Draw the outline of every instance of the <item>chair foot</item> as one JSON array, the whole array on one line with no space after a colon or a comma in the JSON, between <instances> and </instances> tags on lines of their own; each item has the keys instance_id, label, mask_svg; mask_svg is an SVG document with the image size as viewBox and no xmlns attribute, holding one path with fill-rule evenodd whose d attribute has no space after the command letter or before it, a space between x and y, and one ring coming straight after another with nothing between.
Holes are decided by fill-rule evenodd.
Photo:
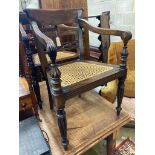
<instances>
[{"instance_id":1,"label":"chair foot","mask_svg":"<svg viewBox=\"0 0 155 155\"><path fill-rule=\"evenodd\" d=\"M67 150L69 142L67 138L67 126L66 115L64 109L58 109L56 114L58 122L58 125L62 140L62 144L64 148L64 150Z\"/></svg>"},{"instance_id":2,"label":"chair foot","mask_svg":"<svg viewBox=\"0 0 155 155\"><path fill-rule=\"evenodd\" d=\"M117 112L117 116L119 116L122 109L121 107L116 107Z\"/></svg>"},{"instance_id":3,"label":"chair foot","mask_svg":"<svg viewBox=\"0 0 155 155\"><path fill-rule=\"evenodd\" d=\"M62 144L65 151L69 150L68 149L68 147L69 141L67 139L63 139L65 140L62 140Z\"/></svg>"}]
</instances>

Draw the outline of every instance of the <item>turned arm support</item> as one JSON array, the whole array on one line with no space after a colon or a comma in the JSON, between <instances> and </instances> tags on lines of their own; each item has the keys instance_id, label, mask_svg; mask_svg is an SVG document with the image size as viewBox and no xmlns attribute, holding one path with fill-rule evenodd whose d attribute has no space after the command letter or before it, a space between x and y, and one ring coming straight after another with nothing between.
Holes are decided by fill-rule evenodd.
<instances>
[{"instance_id":1,"label":"turned arm support","mask_svg":"<svg viewBox=\"0 0 155 155\"><path fill-rule=\"evenodd\" d=\"M80 26L85 28L86 29L95 33L97 33L103 35L109 35L120 36L124 43L126 45L128 41L132 38L132 36L131 32L127 31L117 30L111 29L101 28L90 25L87 21L88 20L83 19L79 19L79 24Z\"/></svg>"},{"instance_id":2,"label":"turned arm support","mask_svg":"<svg viewBox=\"0 0 155 155\"><path fill-rule=\"evenodd\" d=\"M56 58L57 54L57 50L56 46L51 38L47 37L44 33L41 32L36 22L34 21L32 21L31 24L32 27L36 37L43 45L45 48L46 46L46 51L48 54L53 64L54 63L55 63Z\"/></svg>"}]
</instances>

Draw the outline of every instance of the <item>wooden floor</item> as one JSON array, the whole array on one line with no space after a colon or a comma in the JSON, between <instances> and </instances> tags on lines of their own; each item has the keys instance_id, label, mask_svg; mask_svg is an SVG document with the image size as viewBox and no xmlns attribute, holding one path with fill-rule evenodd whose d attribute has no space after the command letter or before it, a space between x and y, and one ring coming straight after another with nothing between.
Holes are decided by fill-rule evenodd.
<instances>
[{"instance_id":1,"label":"wooden floor","mask_svg":"<svg viewBox=\"0 0 155 155\"><path fill-rule=\"evenodd\" d=\"M49 107L47 93L45 84L44 82L40 84L41 88L42 100L44 101L43 110L39 112L40 114L40 119L41 117L42 121L40 124L41 128L46 131L49 137L49 143L52 151L52 155L77 155L81 154L111 134L112 132L125 124L130 121L130 119L129 115L122 111L120 116L118 118L116 115L115 106L110 103L102 97L97 94L96 92L92 91L86 92L88 93L83 93L80 98L78 97L73 98L67 101L65 110L66 110L67 119L68 123L68 131L69 146L68 151L64 151L60 141L60 136L59 131L57 126L54 112L51 111Z\"/></svg>"}]
</instances>

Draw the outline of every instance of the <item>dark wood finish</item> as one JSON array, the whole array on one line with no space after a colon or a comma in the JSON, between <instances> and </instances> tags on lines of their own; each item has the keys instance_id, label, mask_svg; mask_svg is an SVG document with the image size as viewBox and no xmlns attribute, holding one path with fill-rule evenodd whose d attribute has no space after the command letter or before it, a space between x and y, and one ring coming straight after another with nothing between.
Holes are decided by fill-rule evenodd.
<instances>
[{"instance_id":1,"label":"dark wood finish","mask_svg":"<svg viewBox=\"0 0 155 155\"><path fill-rule=\"evenodd\" d=\"M101 60L102 56L101 49L100 51L99 47L94 46L90 45L90 60L99 61Z\"/></svg>"},{"instance_id":2,"label":"dark wood finish","mask_svg":"<svg viewBox=\"0 0 155 155\"><path fill-rule=\"evenodd\" d=\"M58 122L58 127L59 127L62 140L62 144L65 150L69 149L68 148L69 140L68 142L67 135L67 125L66 114L64 110L64 108L62 109L58 109L56 113L57 118Z\"/></svg>"},{"instance_id":3,"label":"dark wood finish","mask_svg":"<svg viewBox=\"0 0 155 155\"><path fill-rule=\"evenodd\" d=\"M42 9L71 9L82 8L83 10L83 17L88 17L88 13L87 0L40 0L41 2ZM85 59L91 58L90 57L89 44L89 35L88 31L85 31L84 36L84 44L85 56L84 54ZM67 37L70 41L74 41L73 40L72 36L70 39L70 36L67 36Z\"/></svg>"},{"instance_id":4,"label":"dark wood finish","mask_svg":"<svg viewBox=\"0 0 155 155\"><path fill-rule=\"evenodd\" d=\"M77 10L80 10L78 9L71 9L61 10L55 9L51 10L35 9L37 10L32 9L29 9L25 10L25 11L30 19L33 21L34 20L39 24L45 26L49 25L53 25L53 22L55 25L64 24L69 24L76 23L78 18ZM78 12L82 14L82 9ZM57 17L55 16L56 14L57 16ZM57 18L57 20L54 19Z\"/></svg>"},{"instance_id":5,"label":"dark wood finish","mask_svg":"<svg viewBox=\"0 0 155 155\"><path fill-rule=\"evenodd\" d=\"M23 55L24 52L26 58L25 59L25 60L21 60L25 62L26 60L27 62L31 69L32 79L32 83L35 93L37 97L37 102L40 108L42 108L42 102L41 98L39 85L37 76L37 72L34 64L32 58L32 51L30 41L31 41L28 37L21 24L19 25L20 27L20 40L22 40L22 42L20 42L21 46L20 44L21 48L20 46Z\"/></svg>"},{"instance_id":6,"label":"dark wood finish","mask_svg":"<svg viewBox=\"0 0 155 155\"><path fill-rule=\"evenodd\" d=\"M107 63L108 55L108 51L110 44L110 36L108 35L99 35L98 39L101 43L99 47L96 47L90 46L90 56L91 60L101 61L105 63ZM108 28L109 30L110 26L110 22L109 24L110 18L110 11L105 11L104 13L103 11L101 15L92 16L84 17L83 19L95 18L99 20L98 28L99 27L104 28Z\"/></svg>"},{"instance_id":7,"label":"dark wood finish","mask_svg":"<svg viewBox=\"0 0 155 155\"><path fill-rule=\"evenodd\" d=\"M98 39L101 43L99 47L90 46L89 49L90 52L89 52L85 52L86 54L84 55L85 59L88 59L89 58L90 60L98 61L102 61L102 62L106 63L108 58L108 51L110 44L110 36L108 35L99 35ZM105 11L104 13L103 11L101 15L100 15L84 17L84 19L87 19L94 18L98 19L100 23L99 22L98 27L105 28L110 28L110 11ZM64 30L68 29L69 30L73 30L75 31L79 29L76 27L70 27L63 24L62 24L58 26ZM64 32L60 32L59 37L63 33L64 36L65 34ZM75 32L70 32L70 35L71 34L75 34ZM89 53L90 53L90 58L89 57ZM69 34L69 33L68 31L67 34Z\"/></svg>"},{"instance_id":8,"label":"dark wood finish","mask_svg":"<svg viewBox=\"0 0 155 155\"><path fill-rule=\"evenodd\" d=\"M42 108L42 103L41 99L40 92L39 82L45 80L47 84L47 87L49 91L49 99L51 103L51 110L52 108L52 99L49 86L48 84L48 80L45 73L46 69L48 66L49 62L47 62L45 57L44 52L45 48L40 44L38 42L35 38L30 27L29 19L27 17L26 13L22 12L21 11L19 15L20 29L20 37L24 45L26 55L28 62L28 63L32 71L33 84L34 88L36 94L39 107ZM66 31L67 36L71 31L73 31L72 33L75 35L77 28L69 26L62 24L59 25L58 24L56 28L55 24L54 27L41 27L41 30L46 33L50 32L50 36L54 35L54 37L56 36L55 34L55 30L56 32L58 28L59 29L63 30L63 33ZM77 55L68 57L69 58L62 58L57 60L56 59L57 63L61 63L74 60L78 58L78 53ZM35 55L38 54L40 59L42 63L37 65L35 64L34 63L33 56ZM66 43L61 42L63 43L62 47L59 47L59 50L66 50ZM60 31L59 35L60 37L64 35ZM69 44L69 47L67 45L67 50L69 49L69 51L72 47L71 48ZM22 69L20 65L20 74L22 74ZM74 45L73 50L74 50L78 47L76 47ZM35 43L34 45L34 41L36 41ZM37 50L39 49L40 51ZM74 52L69 52L72 53ZM65 48L64 46L65 44Z\"/></svg>"},{"instance_id":9,"label":"dark wood finish","mask_svg":"<svg viewBox=\"0 0 155 155\"><path fill-rule=\"evenodd\" d=\"M63 93L66 100L75 96L78 94L79 94L94 88L100 85L104 85L106 83L123 76L125 73L121 71L118 65L115 65L107 64L107 66L109 66L113 67L113 69L104 73L98 75L92 78L86 79L88 80L81 81L77 83L70 85L71 86L62 87ZM56 72L53 66L52 68L50 65L51 70L47 73L49 81L51 81L51 85L53 83L55 83L55 81L51 80L53 79L53 74L57 75L57 72L60 72L57 67ZM79 62L86 62L92 64L104 65L102 66L106 65L101 63L97 62L94 62L86 60L79 60ZM58 66L61 66L66 65L70 63L71 62L69 62L61 65ZM56 89L58 87L53 87L53 89ZM58 83L58 81L56 82L57 83ZM63 107L62 104L61 106Z\"/></svg>"},{"instance_id":10,"label":"dark wood finish","mask_svg":"<svg viewBox=\"0 0 155 155\"><path fill-rule=\"evenodd\" d=\"M67 150L68 143L67 134L67 128L66 115L64 110L65 102L63 95L62 89L61 86L60 76L60 72L56 65L57 64L53 64L51 67L50 65L51 69L50 76L52 77L51 84L52 89L54 90L52 96L54 100L54 104L56 109L55 108L56 112L57 120L60 131L60 132L62 139L62 145L63 145L65 150ZM53 80L54 79L56 80ZM53 108L53 105L52 106Z\"/></svg>"},{"instance_id":11,"label":"dark wood finish","mask_svg":"<svg viewBox=\"0 0 155 155\"><path fill-rule=\"evenodd\" d=\"M120 68L125 74L124 76L118 79L119 80L117 92L117 108L116 106L117 111L117 115L120 115L120 111L122 110L121 105L124 93L124 89L125 85L124 83L127 75L127 63L126 65L127 61L128 52L127 49L127 42L124 38L124 46L122 50L121 57L121 61Z\"/></svg>"},{"instance_id":12,"label":"dark wood finish","mask_svg":"<svg viewBox=\"0 0 155 155\"><path fill-rule=\"evenodd\" d=\"M125 81L126 75L126 70L127 46L128 40L130 40L132 36L130 32L125 31L108 29L95 27L91 25L85 20L80 18L82 17L82 13L80 9L73 9L65 10L67 9L59 10L35 10L29 9L25 11L28 15L31 22L32 27L37 40L41 45L42 47L46 48L46 52L41 53L44 54L48 53L52 63L43 69L47 70L46 71L53 101L56 110L57 116L61 115L62 120L58 117L58 123L63 145L65 150L68 148L67 129L67 124L64 110L65 106L66 100L75 96L79 95L84 92L92 89L98 86L102 85L115 79L124 79ZM114 69L99 74L87 79L65 87L61 87L61 73L57 64L56 59L57 53L57 49L53 41L42 32L38 29L43 25L45 26L51 23L50 18L58 17L58 21L52 19L52 24L63 24L64 20L60 18L65 18L65 23L69 21L75 21L78 26L79 45L80 55L81 62L87 62L87 64L94 64L106 66L110 66L109 65L97 62L89 61L85 60L85 52L83 44L84 44L84 37L83 32L91 31L103 35L111 35L120 36L124 44L122 52L120 65L110 65ZM118 105L116 109L119 116L120 114L122 97L123 95L123 90L124 80L119 80L121 81L118 87ZM73 62L69 62L61 65L64 66L67 64L71 64ZM76 18L74 19L67 19L69 18ZM65 17L64 15L69 15ZM46 59L42 61L47 61ZM46 15L44 19L43 17Z\"/></svg>"},{"instance_id":13,"label":"dark wood finish","mask_svg":"<svg viewBox=\"0 0 155 155\"><path fill-rule=\"evenodd\" d=\"M42 5L41 0L38 0L39 6L39 8L42 8Z\"/></svg>"},{"instance_id":14,"label":"dark wood finish","mask_svg":"<svg viewBox=\"0 0 155 155\"><path fill-rule=\"evenodd\" d=\"M79 19L79 22L80 26L86 28L84 29L88 29L88 30L93 32L96 33L103 35L109 35L120 36L123 41L123 42L127 43L132 37L132 36L131 32L118 30L110 29L96 27L91 25L84 19Z\"/></svg>"},{"instance_id":15,"label":"dark wood finish","mask_svg":"<svg viewBox=\"0 0 155 155\"><path fill-rule=\"evenodd\" d=\"M125 76L123 77L122 77L118 79L119 83L118 82L117 96L117 105L116 109L117 111L117 115L120 115L120 111L122 110L121 105L124 94L124 89L125 85L124 84L125 80Z\"/></svg>"},{"instance_id":16,"label":"dark wood finish","mask_svg":"<svg viewBox=\"0 0 155 155\"><path fill-rule=\"evenodd\" d=\"M103 54L102 59L103 62L106 63L107 63L108 57L108 51L110 44L110 36L106 35L101 35L101 46L102 48L101 49ZM101 28L110 28L110 11L105 11L107 12L102 12L102 15L100 16L101 24Z\"/></svg>"},{"instance_id":17,"label":"dark wood finish","mask_svg":"<svg viewBox=\"0 0 155 155\"><path fill-rule=\"evenodd\" d=\"M35 116L38 118L39 118L37 102L36 99L33 87L32 86L31 70L30 69L27 63L25 55L23 46L21 42L19 44L19 55L20 53L19 59L21 60L24 71L24 73L25 77L20 77L19 80L19 109L20 113L22 111L26 111L28 109L32 108L34 111Z\"/></svg>"},{"instance_id":18,"label":"dark wood finish","mask_svg":"<svg viewBox=\"0 0 155 155\"><path fill-rule=\"evenodd\" d=\"M24 76L24 73L21 60L19 60L19 75L20 77Z\"/></svg>"},{"instance_id":19,"label":"dark wood finish","mask_svg":"<svg viewBox=\"0 0 155 155\"><path fill-rule=\"evenodd\" d=\"M88 29L93 32L104 35L109 35L120 36L123 41L124 45L123 50L122 48L121 59L120 66L120 70L123 71L124 75L121 77L119 79L117 94L117 108L116 106L117 111L117 115L120 115L120 112L122 108L121 109L121 105L124 93L124 83L126 78L127 68L126 63L128 54L127 49L127 45L128 41L132 38L132 36L131 32L124 31L118 30L113 30L100 28L91 26L87 21L83 19L79 19L80 24L84 27Z\"/></svg>"}]
</instances>

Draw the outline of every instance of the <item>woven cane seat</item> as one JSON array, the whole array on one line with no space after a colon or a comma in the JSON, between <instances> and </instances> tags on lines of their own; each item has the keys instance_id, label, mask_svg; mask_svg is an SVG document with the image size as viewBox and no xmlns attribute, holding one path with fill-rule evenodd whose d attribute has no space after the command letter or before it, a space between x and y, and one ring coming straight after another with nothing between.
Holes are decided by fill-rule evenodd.
<instances>
[{"instance_id":1,"label":"woven cane seat","mask_svg":"<svg viewBox=\"0 0 155 155\"><path fill-rule=\"evenodd\" d=\"M57 52L57 60L56 58L57 62L60 61L66 60L74 58L77 58L78 56L78 54L73 52L65 51L61 51ZM37 54L33 54L32 58L33 58L34 65L36 66L40 66L41 64L39 57L40 56L36 53ZM46 54L47 62L50 63L51 63L50 56L49 58L48 54Z\"/></svg>"},{"instance_id":2,"label":"woven cane seat","mask_svg":"<svg viewBox=\"0 0 155 155\"><path fill-rule=\"evenodd\" d=\"M113 69L113 67L102 64L102 65L97 64L93 63L95 64L84 62L72 62L74 63L70 63L65 65L60 66L59 69L61 73L61 78L62 82L61 83L63 87L66 86L74 84L81 81L86 80L90 78L98 75Z\"/></svg>"}]
</instances>

